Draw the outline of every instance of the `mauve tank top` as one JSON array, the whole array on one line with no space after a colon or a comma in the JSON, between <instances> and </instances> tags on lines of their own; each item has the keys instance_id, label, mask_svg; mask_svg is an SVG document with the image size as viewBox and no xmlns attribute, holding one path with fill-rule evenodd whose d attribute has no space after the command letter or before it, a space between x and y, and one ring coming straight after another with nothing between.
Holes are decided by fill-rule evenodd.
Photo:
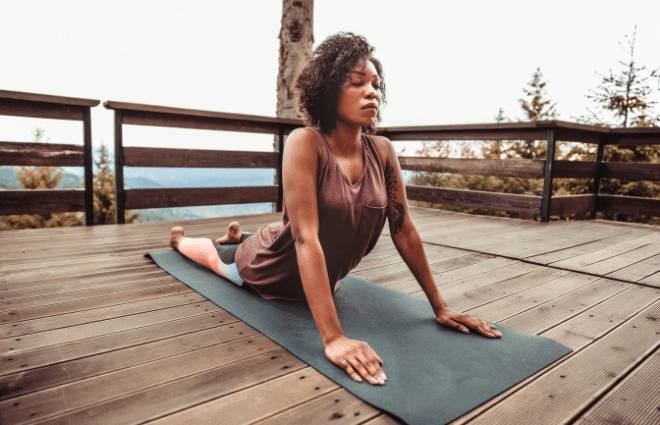
<instances>
[{"instance_id":1,"label":"mauve tank top","mask_svg":"<svg viewBox=\"0 0 660 425\"><path fill-rule=\"evenodd\" d=\"M375 245L384 227L387 198L383 168L374 141L367 135L362 135L362 142L364 163L362 175L352 184L342 172L327 142L317 129L312 129L318 137L321 149L321 158L318 169L317 184L317 199L319 222L319 238L324 253L331 290L334 290L338 281L346 276ZM268 299L301 300L305 298L299 271L295 247L288 216L286 202L284 198L283 221L264 226L240 245L236 252L236 264L240 275L250 287L262 297Z\"/></svg>"}]
</instances>

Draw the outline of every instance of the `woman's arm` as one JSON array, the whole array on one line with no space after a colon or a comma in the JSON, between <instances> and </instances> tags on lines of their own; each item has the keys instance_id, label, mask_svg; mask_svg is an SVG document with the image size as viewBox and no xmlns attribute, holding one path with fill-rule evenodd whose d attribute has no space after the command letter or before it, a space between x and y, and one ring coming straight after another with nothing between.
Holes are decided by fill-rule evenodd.
<instances>
[{"instance_id":1,"label":"woman's arm","mask_svg":"<svg viewBox=\"0 0 660 425\"><path fill-rule=\"evenodd\" d=\"M384 375L381 369L382 361L366 343L349 339L344 336L338 317L332 294L323 251L318 237L319 227L316 187L320 150L316 135L310 129L297 129L287 139L283 155L283 188L296 249L297 259L304 291L311 311L321 336L328 359L345 370L355 380L360 382L362 377L372 384L384 384Z\"/></svg>"},{"instance_id":2,"label":"woman's arm","mask_svg":"<svg viewBox=\"0 0 660 425\"><path fill-rule=\"evenodd\" d=\"M389 139L378 137L379 151L383 164L388 197L387 213L391 237L397 249L427 297L440 324L468 334L470 329L488 337L500 337L501 335L493 326L478 318L473 318L466 314L455 312L448 308L447 304L442 298L437 288L424 251L421 239L408 213L405 185L396 153Z\"/></svg>"}]
</instances>

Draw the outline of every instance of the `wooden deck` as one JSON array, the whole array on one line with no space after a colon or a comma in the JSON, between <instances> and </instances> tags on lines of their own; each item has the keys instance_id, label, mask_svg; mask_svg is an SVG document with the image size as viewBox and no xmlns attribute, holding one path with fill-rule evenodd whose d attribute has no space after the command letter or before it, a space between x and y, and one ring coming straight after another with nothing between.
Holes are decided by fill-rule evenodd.
<instances>
[{"instance_id":1,"label":"wooden deck","mask_svg":"<svg viewBox=\"0 0 660 425\"><path fill-rule=\"evenodd\" d=\"M6 232L0 234L0 424L74 424L191 423L234 424L250 423L351 424L383 425L399 422L362 402L260 334L165 273L143 256L144 252L167 249L167 236L174 222ZM573 353L454 422L458 424L659 424L660 414L660 228L596 221L539 223L413 208L412 212L443 295L452 307L520 331L544 335L574 349ZM354 272L356 276L418 296L423 296L385 233L376 248ZM222 232L230 219L207 219L183 223L188 235L214 237ZM270 214L240 218L244 229L250 232L279 216Z\"/></svg>"}]
</instances>

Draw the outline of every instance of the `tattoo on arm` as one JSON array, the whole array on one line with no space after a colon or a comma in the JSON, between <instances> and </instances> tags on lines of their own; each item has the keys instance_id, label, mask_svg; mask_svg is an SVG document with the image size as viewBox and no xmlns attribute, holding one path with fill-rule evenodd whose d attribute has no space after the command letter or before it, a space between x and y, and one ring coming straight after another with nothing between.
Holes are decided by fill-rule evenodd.
<instances>
[{"instance_id":1,"label":"tattoo on arm","mask_svg":"<svg viewBox=\"0 0 660 425\"><path fill-rule=\"evenodd\" d=\"M388 194L388 199L389 217L392 237L396 236L402 229L405 217L405 209L403 204L399 201L398 192L398 182L395 170L387 160L384 174L385 174L386 185Z\"/></svg>"}]
</instances>

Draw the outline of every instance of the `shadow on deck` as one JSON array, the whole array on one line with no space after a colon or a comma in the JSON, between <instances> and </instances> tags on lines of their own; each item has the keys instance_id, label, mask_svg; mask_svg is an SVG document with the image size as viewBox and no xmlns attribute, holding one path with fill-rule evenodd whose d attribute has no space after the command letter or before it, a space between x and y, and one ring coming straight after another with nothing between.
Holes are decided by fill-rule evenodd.
<instances>
[{"instance_id":1,"label":"shadow on deck","mask_svg":"<svg viewBox=\"0 0 660 425\"><path fill-rule=\"evenodd\" d=\"M269 340L156 267L143 253L167 249L167 235L174 222L5 232L0 233L0 366L0 423L208 423L394 424L396 420L365 404ZM411 208L441 292L451 307L522 332L545 335L573 349L573 353L453 422L457 424L660 423L660 288L660 230L649 226L590 221L541 223ZM374 250L353 272L355 276L417 296L424 297L385 233ZM230 219L207 219L183 222L187 235L214 237L224 230ZM247 232L279 218L279 213L239 218Z\"/></svg>"}]
</instances>

